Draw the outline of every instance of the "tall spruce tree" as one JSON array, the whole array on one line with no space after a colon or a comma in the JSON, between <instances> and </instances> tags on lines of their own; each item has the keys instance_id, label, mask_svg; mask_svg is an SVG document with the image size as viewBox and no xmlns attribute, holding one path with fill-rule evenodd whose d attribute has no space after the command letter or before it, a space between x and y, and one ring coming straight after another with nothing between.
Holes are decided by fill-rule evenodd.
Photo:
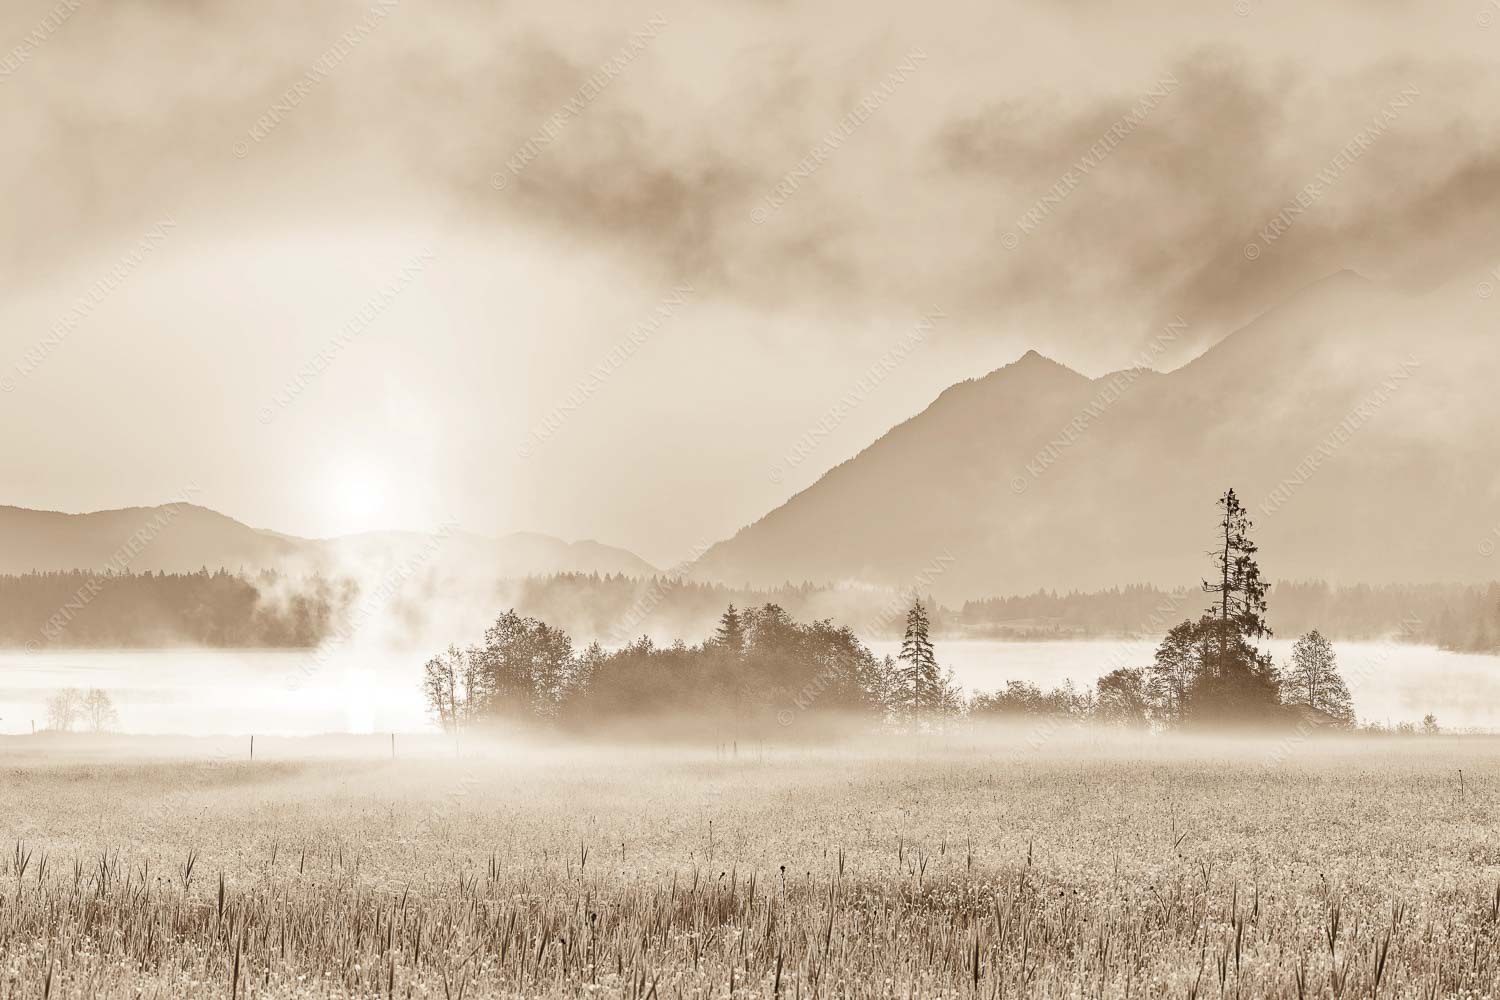
<instances>
[{"instance_id":1,"label":"tall spruce tree","mask_svg":"<svg viewBox=\"0 0 1500 1000\"><path fill-rule=\"evenodd\" d=\"M919 721L942 707L944 688L929 635L930 621L926 610L917 598L907 616L904 637L899 658L904 664L899 673L902 689L909 700L914 720Z\"/></svg>"},{"instance_id":2,"label":"tall spruce tree","mask_svg":"<svg viewBox=\"0 0 1500 1000\"><path fill-rule=\"evenodd\" d=\"M1265 620L1268 586L1262 579L1256 557L1257 548L1248 535L1253 524L1232 488L1217 501L1221 511L1217 543L1213 552L1216 579L1202 582L1204 591L1215 595L1215 602L1197 623L1186 622L1171 634L1181 650L1167 650L1170 668L1190 663L1193 673L1181 708L1183 721L1198 723L1240 724L1266 722L1280 711L1279 683L1269 654L1261 651L1254 641L1272 634Z\"/></svg>"},{"instance_id":3,"label":"tall spruce tree","mask_svg":"<svg viewBox=\"0 0 1500 1000\"><path fill-rule=\"evenodd\" d=\"M721 617L714 638L715 642L735 654L743 653L745 642L745 626L740 613L731 603Z\"/></svg>"},{"instance_id":4,"label":"tall spruce tree","mask_svg":"<svg viewBox=\"0 0 1500 1000\"><path fill-rule=\"evenodd\" d=\"M1217 580L1203 582L1204 591L1217 596L1202 623L1209 669L1196 692L1195 714L1225 722L1261 721L1274 713L1280 702L1278 684L1269 654L1259 650L1254 641L1272 635L1265 619L1268 586L1262 579L1255 556L1259 549L1249 536L1253 524L1232 488L1218 500L1221 516L1214 558Z\"/></svg>"},{"instance_id":5,"label":"tall spruce tree","mask_svg":"<svg viewBox=\"0 0 1500 1000\"><path fill-rule=\"evenodd\" d=\"M1229 490L1217 501L1222 513L1214 556L1218 580L1202 582L1204 591L1218 595L1215 605L1207 611L1219 621L1220 658L1228 656L1228 643L1233 635L1254 639L1271 636L1271 631L1265 621L1267 585L1262 581L1255 557L1259 547L1248 537L1253 525L1233 489Z\"/></svg>"}]
</instances>

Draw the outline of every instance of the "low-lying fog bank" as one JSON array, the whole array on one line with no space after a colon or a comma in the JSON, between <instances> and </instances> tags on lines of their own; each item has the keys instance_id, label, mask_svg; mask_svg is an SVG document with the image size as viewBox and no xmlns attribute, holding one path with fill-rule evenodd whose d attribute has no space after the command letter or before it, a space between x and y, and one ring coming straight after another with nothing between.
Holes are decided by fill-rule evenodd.
<instances>
[{"instance_id":1,"label":"low-lying fog bank","mask_svg":"<svg viewBox=\"0 0 1500 1000\"><path fill-rule=\"evenodd\" d=\"M120 731L131 733L221 734L414 733L432 731L420 692L422 654L350 649L319 651L249 651L225 650L0 652L0 734L24 734L46 726L46 700L60 687L99 688L108 691L118 711ZM1334 644L1360 719L1386 723L1415 722L1432 712L1446 730L1500 728L1500 659L1393 642ZM1153 641L973 641L939 642L938 658L966 691L993 690L1009 680L1027 681L1048 689L1069 680L1084 688L1114 668L1149 664L1155 648ZM1291 642L1278 640L1270 646L1278 664L1287 659ZM894 651L899 644L874 642L869 645L878 656ZM786 706L797 720L803 715L794 704Z\"/></svg>"},{"instance_id":2,"label":"low-lying fog bank","mask_svg":"<svg viewBox=\"0 0 1500 1000\"><path fill-rule=\"evenodd\" d=\"M546 731L471 733L457 739L440 733L180 736L43 732L33 736L0 736L0 754L10 768L86 767L176 762L184 766L238 767L325 763L367 767L424 768L439 776L454 768L491 773L582 767L622 773L634 768L807 765L886 761L979 760L1007 766L1093 761L1139 762L1184 760L1269 772L1281 767L1367 765L1376 758L1404 759L1453 758L1455 767L1484 768L1500 761L1500 734L1410 734L1311 730L1236 733L1150 732L1056 719L956 723L939 732L872 731L866 720L823 716L816 730L791 730L771 736L724 731L721 738L704 738L697 720L658 719L582 737Z\"/></svg>"}]
</instances>

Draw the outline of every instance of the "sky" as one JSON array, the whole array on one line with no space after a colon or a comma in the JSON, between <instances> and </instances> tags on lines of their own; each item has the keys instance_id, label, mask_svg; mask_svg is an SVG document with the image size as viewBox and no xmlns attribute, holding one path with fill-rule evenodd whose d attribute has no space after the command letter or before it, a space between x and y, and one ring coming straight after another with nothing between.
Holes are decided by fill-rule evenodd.
<instances>
[{"instance_id":1,"label":"sky","mask_svg":"<svg viewBox=\"0 0 1500 1000\"><path fill-rule=\"evenodd\" d=\"M311 537L454 522L481 534L528 530L623 545L666 567L753 521L962 379L980 376L1034 348L1092 376L1136 364L1175 367L1301 287L1343 267L1405 289L1488 275L1500 262L1500 132L1491 110L1500 5L1272 2L822 3L749 2L492 5L453 0L243 4L216 0L15 0L0 11L0 112L6 124L0 306L0 503L78 511L191 499L257 526Z\"/></svg>"}]
</instances>

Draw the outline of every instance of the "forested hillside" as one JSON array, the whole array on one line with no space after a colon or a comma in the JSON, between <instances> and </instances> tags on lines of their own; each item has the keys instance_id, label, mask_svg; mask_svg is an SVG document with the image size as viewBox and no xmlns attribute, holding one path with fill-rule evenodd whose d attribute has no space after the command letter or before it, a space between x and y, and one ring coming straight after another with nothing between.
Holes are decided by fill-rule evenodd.
<instances>
[{"instance_id":1,"label":"forested hillside","mask_svg":"<svg viewBox=\"0 0 1500 1000\"><path fill-rule=\"evenodd\" d=\"M1293 637L1316 627L1332 638L1348 641L1395 636L1452 650L1490 652L1500 651L1500 583L1478 586L1446 584L1335 587L1322 581L1274 583L1268 621L1276 636ZM1038 591L1028 595L998 597L966 602L955 616L959 629L973 637L1020 639L1162 632L1161 624L1197 608L1206 600L1196 588L1171 591L1151 586L1137 585L1094 592Z\"/></svg>"},{"instance_id":2,"label":"forested hillside","mask_svg":"<svg viewBox=\"0 0 1500 1000\"><path fill-rule=\"evenodd\" d=\"M206 569L193 573L96 573L73 571L0 576L0 645L16 648L213 646L217 647L313 647L328 634L352 602L357 589L352 581L331 581L321 577L289 578L268 572L250 577Z\"/></svg>"}]
</instances>

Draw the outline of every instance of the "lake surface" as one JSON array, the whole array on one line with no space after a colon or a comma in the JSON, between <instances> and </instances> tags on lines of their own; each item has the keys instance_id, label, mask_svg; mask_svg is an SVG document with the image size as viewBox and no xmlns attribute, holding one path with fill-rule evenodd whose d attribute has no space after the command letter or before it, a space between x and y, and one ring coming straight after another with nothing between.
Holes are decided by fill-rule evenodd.
<instances>
[{"instance_id":1,"label":"lake surface","mask_svg":"<svg viewBox=\"0 0 1500 1000\"><path fill-rule=\"evenodd\" d=\"M150 651L0 652L0 733L24 733L46 724L46 698L62 687L100 687L112 693L124 732L202 734L229 733L413 732L430 728L419 691L422 655L342 649L323 652L194 650ZM1445 727L1500 729L1500 657L1449 653L1426 647L1377 642L1335 644L1360 719L1417 721L1430 710ZM1084 688L1112 669L1147 665L1156 647L1150 640L1034 642L958 641L937 643L937 657L967 691L994 690L1009 680L1026 680L1048 689L1069 679ZM1290 640L1270 644L1278 665L1290 659ZM878 655L899 653L899 642L870 643Z\"/></svg>"}]
</instances>

